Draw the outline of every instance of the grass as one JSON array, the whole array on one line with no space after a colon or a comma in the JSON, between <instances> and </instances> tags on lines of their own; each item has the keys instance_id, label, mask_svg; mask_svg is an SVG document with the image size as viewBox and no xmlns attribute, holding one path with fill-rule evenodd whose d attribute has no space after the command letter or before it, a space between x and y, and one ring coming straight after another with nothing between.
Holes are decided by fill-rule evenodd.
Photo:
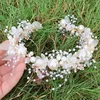
<instances>
[{"instance_id":1,"label":"grass","mask_svg":"<svg viewBox=\"0 0 100 100\"><path fill-rule=\"evenodd\" d=\"M6 39L6 35L3 31L7 25L8 26L10 27L17 24L18 19L26 20L27 19L32 22L36 20L42 23L44 28L33 34L31 39L35 41L36 44L32 45L34 46L31 46L32 42L27 42L27 46L29 50L33 50L35 53L39 55L41 51L42 52L49 51L53 49L58 49L67 50L74 47L77 40L76 38L71 39L68 35L66 41L61 41L59 34L56 29L57 27L57 21L63 18L68 14L73 14L79 19L77 23L76 22L77 25L82 24L87 27L91 28L94 35L98 36L99 41L100 39L100 0L0 0L0 42L4 41ZM89 68L88 68L83 71L78 71L78 73L72 73L72 74L68 76L68 80L61 88L56 90L53 93L50 89L50 87L57 87L58 85L58 81L62 82L60 81L62 80L54 81L56 82L51 81L47 84L36 85L36 84L29 82L31 83L26 83L26 80L27 72L26 70L22 78L15 88L8 94L2 99L5 100L100 100L100 44L99 42L98 49L94 54L93 58L97 61L96 63L97 69L94 69L92 64Z\"/></svg>"}]
</instances>

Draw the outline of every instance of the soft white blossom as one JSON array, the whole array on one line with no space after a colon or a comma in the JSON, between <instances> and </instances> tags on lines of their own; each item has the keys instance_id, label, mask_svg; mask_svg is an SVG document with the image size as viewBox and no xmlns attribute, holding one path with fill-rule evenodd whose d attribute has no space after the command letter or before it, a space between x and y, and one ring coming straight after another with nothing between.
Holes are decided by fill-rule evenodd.
<instances>
[{"instance_id":1,"label":"soft white blossom","mask_svg":"<svg viewBox=\"0 0 100 100\"><path fill-rule=\"evenodd\" d=\"M48 62L48 67L52 70L57 70L59 66L58 60L56 59L50 59Z\"/></svg>"},{"instance_id":2,"label":"soft white blossom","mask_svg":"<svg viewBox=\"0 0 100 100\"><path fill-rule=\"evenodd\" d=\"M48 58L46 57L42 58L40 57L36 57L35 62L33 65L37 67L39 69L46 69L47 64L48 62Z\"/></svg>"}]
</instances>

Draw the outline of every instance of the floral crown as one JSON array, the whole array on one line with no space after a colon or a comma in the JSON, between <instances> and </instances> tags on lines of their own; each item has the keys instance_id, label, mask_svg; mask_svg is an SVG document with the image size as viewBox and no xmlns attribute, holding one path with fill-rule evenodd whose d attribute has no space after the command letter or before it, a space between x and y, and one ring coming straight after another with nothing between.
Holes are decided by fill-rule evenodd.
<instances>
[{"instance_id":1,"label":"floral crown","mask_svg":"<svg viewBox=\"0 0 100 100\"><path fill-rule=\"evenodd\" d=\"M0 49L7 50L7 52L6 57L2 60L8 60L7 64L6 65L10 66L9 62L10 62L12 59L14 63L12 67L14 68L17 62L19 61L20 57L25 57L25 63L30 65L30 68L28 68L28 73L35 73L35 74L40 80L44 80L49 83L49 79L55 80L60 78L65 80L63 81L66 82L68 78L64 77L72 72L71 71L77 72L77 70L84 70L85 67L89 67L91 64L96 62L93 58L93 52L98 49L96 47L98 43L98 41L97 36L94 36L90 29L90 28L85 27L82 25L76 26L74 23L76 22L77 18L76 19L73 15L69 15L64 18L65 19L60 20L58 25L60 34L64 36L67 34L65 33L70 33L71 36L75 36L79 37L79 41L75 48L71 49L69 49L69 51L56 50L52 50L50 53L46 52L47 53L41 53L41 55L40 56L36 56L34 55L34 51L28 52L27 48L25 46L25 42L22 40L29 40L30 37L32 33L42 28L42 24L36 21L32 23L31 23L28 21L22 20L24 21L19 22L17 27L14 26L8 31L8 27L6 27L5 32L7 32L7 37L9 41L9 46L5 46L2 44L0 45ZM36 82L38 78L34 78L33 81ZM27 77L28 80L30 80L30 77ZM63 85L61 84L58 86L60 87ZM97 67L95 66L94 66L95 68ZM13 75L13 73L10 74ZM54 90L54 88L51 89Z\"/></svg>"}]
</instances>

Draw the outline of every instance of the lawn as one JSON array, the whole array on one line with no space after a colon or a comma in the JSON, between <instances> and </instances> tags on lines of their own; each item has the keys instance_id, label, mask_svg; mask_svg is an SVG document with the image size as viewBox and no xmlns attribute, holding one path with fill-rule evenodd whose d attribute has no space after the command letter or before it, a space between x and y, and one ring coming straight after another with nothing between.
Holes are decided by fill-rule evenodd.
<instances>
[{"instance_id":1,"label":"lawn","mask_svg":"<svg viewBox=\"0 0 100 100\"><path fill-rule=\"evenodd\" d=\"M82 24L87 27L90 27L95 36L97 36L99 41L100 39L100 0L0 0L0 43L5 40L6 40L6 35L4 32L5 27L9 25L9 28L14 25L16 26L19 19L24 20L28 20L32 22L36 20L42 23L44 28L32 34L31 39L35 41L35 45L34 43L32 47L32 42L27 41L27 46L29 50L33 50L34 51L36 55L38 55L42 52L49 51L53 49L55 49L60 50L58 49L66 50L70 49L74 47L77 40L75 37L71 41L70 38L67 38L66 41L60 41L60 37L57 28L58 21L66 16L66 15L71 14L75 15L78 19L76 25ZM88 69L87 67L84 71L78 71L77 73L73 73L68 76L68 80L62 87L55 90L56 91L51 91L51 87L57 87L59 83L57 82L59 81L52 81L49 83L44 83L40 85L37 85L32 82L27 83L27 72L26 70L24 74L20 81L14 89L2 99L5 100L100 100L100 42L98 45L98 50L94 52L93 57L97 62L96 63L97 68L92 67L95 65L91 65ZM60 83L63 80L59 80Z\"/></svg>"}]
</instances>

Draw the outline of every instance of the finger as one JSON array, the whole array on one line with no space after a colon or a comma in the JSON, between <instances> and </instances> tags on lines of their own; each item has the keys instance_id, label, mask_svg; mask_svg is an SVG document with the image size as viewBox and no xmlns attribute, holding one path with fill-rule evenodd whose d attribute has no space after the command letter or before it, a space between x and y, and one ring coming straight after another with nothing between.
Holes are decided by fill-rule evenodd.
<instances>
[{"instance_id":1,"label":"finger","mask_svg":"<svg viewBox=\"0 0 100 100\"><path fill-rule=\"evenodd\" d=\"M0 56L4 54L5 53L7 52L4 50L0 50ZM5 41L0 44L7 44L8 42L8 40Z\"/></svg>"},{"instance_id":2,"label":"finger","mask_svg":"<svg viewBox=\"0 0 100 100\"><path fill-rule=\"evenodd\" d=\"M3 64L5 65L0 66L0 75L2 76L10 72L15 69L16 66L20 63L24 63L24 59L26 58L20 58L18 62L15 64L14 65L13 60L9 61L9 64L10 66Z\"/></svg>"},{"instance_id":3,"label":"finger","mask_svg":"<svg viewBox=\"0 0 100 100\"><path fill-rule=\"evenodd\" d=\"M3 95L4 96L16 85L22 76L25 68L25 64L23 63L19 63L21 64L17 64L19 65L15 68L13 74L14 72L13 76L10 76L9 72L8 74L5 74L7 75L2 77L4 80L5 77L8 79L6 80L2 83L2 87Z\"/></svg>"}]
</instances>

